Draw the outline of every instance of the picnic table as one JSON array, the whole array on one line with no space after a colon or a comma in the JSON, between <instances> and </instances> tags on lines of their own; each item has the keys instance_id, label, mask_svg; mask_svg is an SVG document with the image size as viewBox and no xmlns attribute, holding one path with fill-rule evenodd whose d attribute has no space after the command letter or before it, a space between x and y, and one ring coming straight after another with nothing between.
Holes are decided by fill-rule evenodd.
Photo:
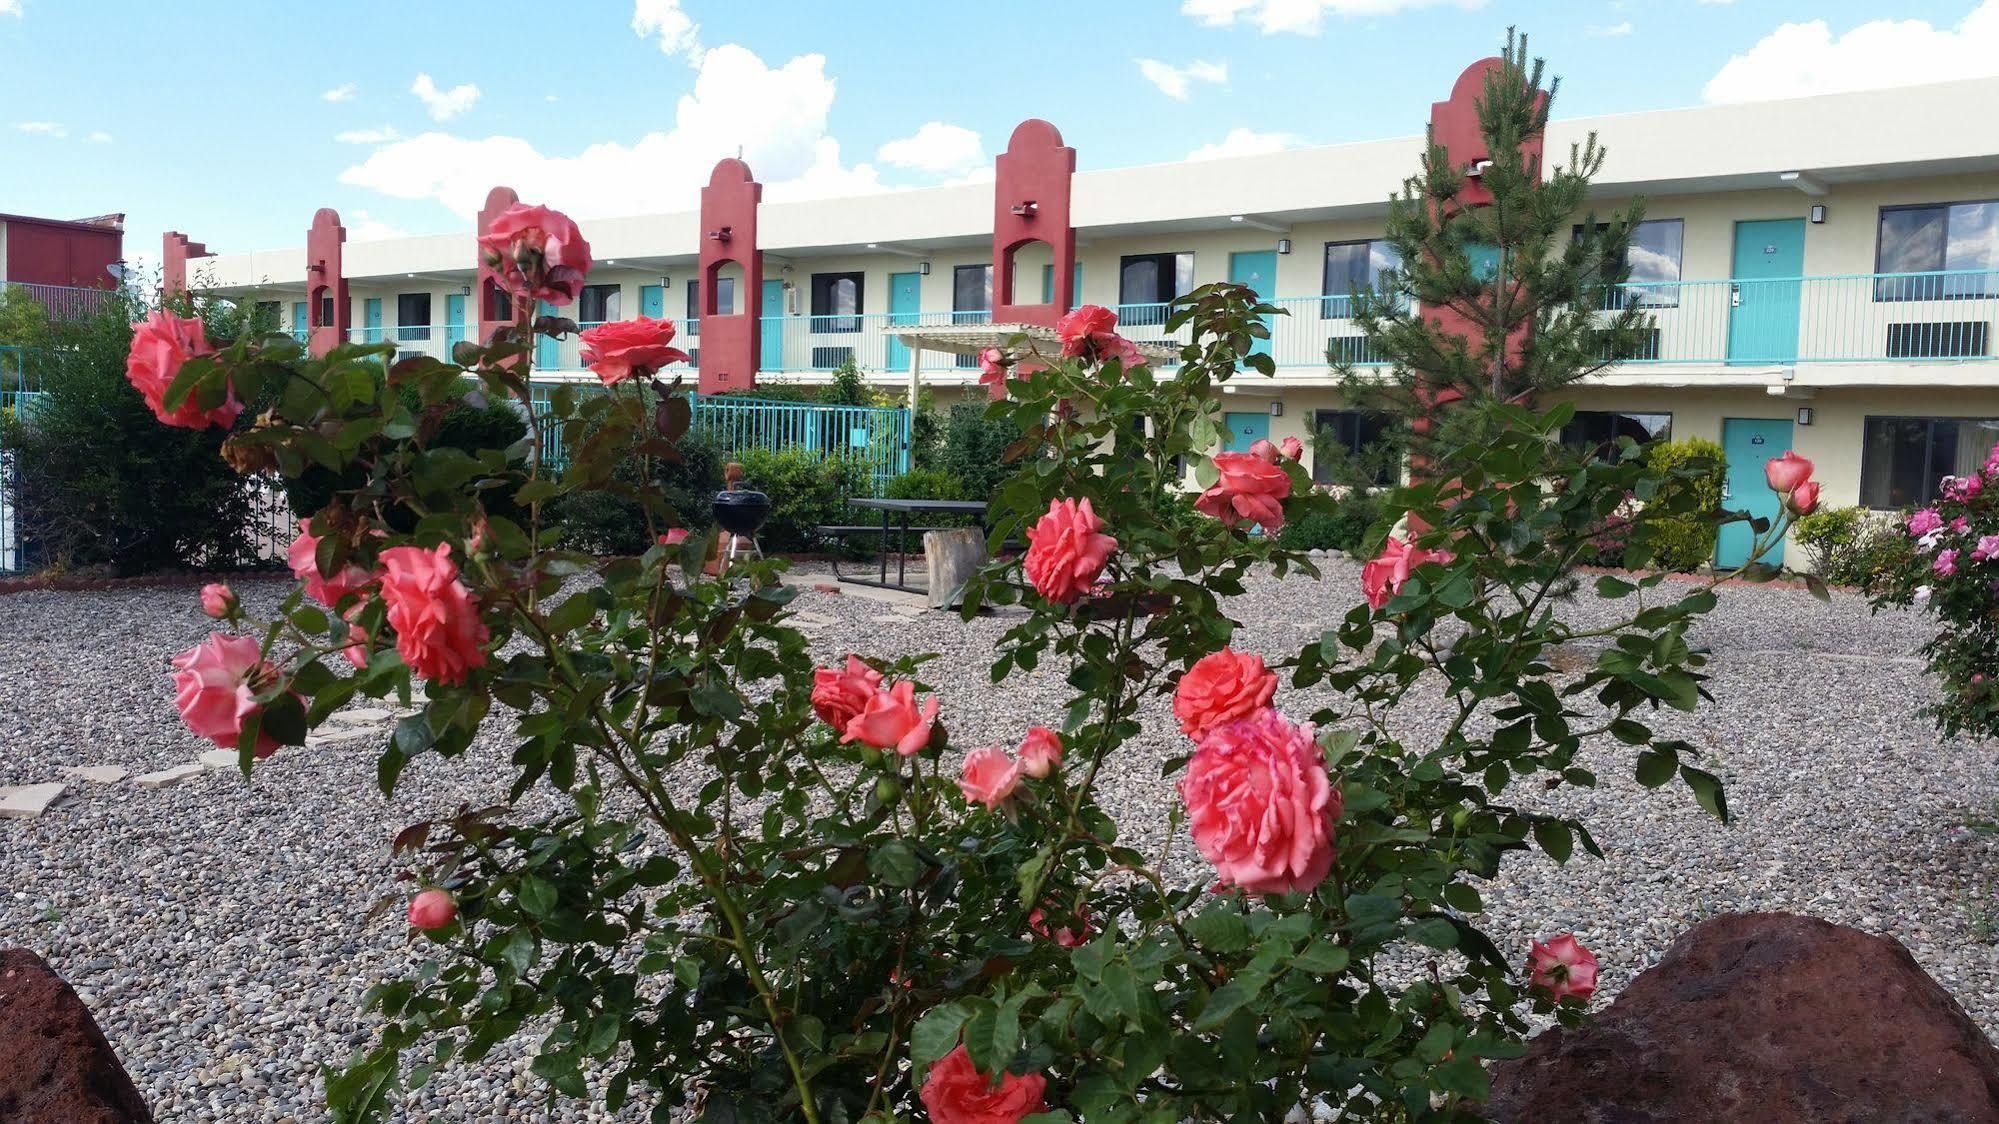
<instances>
[{"instance_id":1,"label":"picnic table","mask_svg":"<svg viewBox=\"0 0 1999 1124\"><path fill-rule=\"evenodd\" d=\"M949 529L935 526L912 526L912 516L931 514L982 514L988 506L985 502L913 498L905 499L854 498L849 501L851 506L880 512L880 525L834 525L817 528L822 535L838 538L854 534L867 533L878 535L878 578L848 576L839 571L837 550L833 558L834 575L838 581L910 592L924 592L906 583L906 567L909 533ZM889 542L891 534L897 537L896 581L888 581Z\"/></svg>"}]
</instances>

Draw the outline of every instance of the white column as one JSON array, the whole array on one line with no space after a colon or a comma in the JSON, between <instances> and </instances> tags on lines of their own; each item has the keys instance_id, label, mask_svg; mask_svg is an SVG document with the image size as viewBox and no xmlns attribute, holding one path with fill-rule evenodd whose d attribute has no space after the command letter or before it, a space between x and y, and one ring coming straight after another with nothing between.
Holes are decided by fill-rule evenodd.
<instances>
[{"instance_id":1,"label":"white column","mask_svg":"<svg viewBox=\"0 0 1999 1124\"><path fill-rule=\"evenodd\" d=\"M919 345L906 343L906 348L909 353L909 362L907 374L907 403L913 419L919 408L920 372L922 351Z\"/></svg>"}]
</instances>

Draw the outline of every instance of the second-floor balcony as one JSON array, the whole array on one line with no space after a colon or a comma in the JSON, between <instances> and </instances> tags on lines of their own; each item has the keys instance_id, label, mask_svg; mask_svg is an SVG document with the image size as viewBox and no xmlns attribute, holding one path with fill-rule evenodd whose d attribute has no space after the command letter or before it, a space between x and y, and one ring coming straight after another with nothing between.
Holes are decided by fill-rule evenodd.
<instances>
[{"instance_id":1,"label":"second-floor balcony","mask_svg":"<svg viewBox=\"0 0 1999 1124\"><path fill-rule=\"evenodd\" d=\"M1978 271L1682 281L1625 285L1615 303L1638 307L1649 321L1637 347L1617 360L1620 367L1677 366L1771 367L1804 364L1923 363L1992 360L1999 349L1999 273ZM770 374L824 375L850 362L868 374L897 375L908 371L911 351L896 337L903 328L989 323L985 311L829 315L786 314L762 317L761 370ZM1352 316L1353 300L1345 295L1275 297L1270 339L1259 343L1284 373L1325 372L1337 358L1361 367L1381 365ZM353 328L354 341L395 342L401 351L448 357L451 346L468 335L463 324ZM1167 305L1119 305L1120 331L1139 343L1185 343L1187 330L1167 330ZM582 370L580 341L573 338L541 341L534 365L544 371ZM921 367L926 376L977 371L974 357L924 352ZM699 322L682 322L678 344L698 358Z\"/></svg>"}]
</instances>

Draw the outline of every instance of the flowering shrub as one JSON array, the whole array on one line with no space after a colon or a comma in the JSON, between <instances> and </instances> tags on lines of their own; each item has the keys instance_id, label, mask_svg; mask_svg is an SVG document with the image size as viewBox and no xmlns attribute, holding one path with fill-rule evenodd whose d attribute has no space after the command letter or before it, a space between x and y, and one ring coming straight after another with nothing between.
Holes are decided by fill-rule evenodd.
<instances>
[{"instance_id":1,"label":"flowering shrub","mask_svg":"<svg viewBox=\"0 0 1999 1124\"><path fill-rule=\"evenodd\" d=\"M1913 549L1906 554L1881 552L1892 561L1886 572L1873 575L1874 605L1917 606L1936 618L1941 630L1923 649L1930 673L1937 679L1942 698L1927 711L1947 737L1965 733L1987 736L1999 734L1999 590L1999 445L1995 445L1978 471L1964 476L1946 476L1940 481L1938 502L1908 514L1900 529Z\"/></svg>"},{"instance_id":2,"label":"flowering shrub","mask_svg":"<svg viewBox=\"0 0 1999 1124\"><path fill-rule=\"evenodd\" d=\"M1390 495L1363 602L1295 653L1240 650L1225 600L1257 575L1317 571L1267 531L1328 506L1289 449L1220 455L1220 384L1271 363L1251 350L1273 310L1240 286L1210 285L1176 303L1167 328L1191 334L1170 374L1144 366L1106 309L1078 309L1049 356L1021 338L995 361L1007 397L989 410L1024 434L992 508L998 538L1027 534L1026 558L994 563L966 585L964 607L1021 606L994 655L995 683L1055 661L1074 694L1059 712L1023 717L1019 748L959 746L949 733L952 699L922 680L923 658L856 655L817 669L787 617L781 562L746 560L704 574L716 542L702 532L605 564L551 547L541 505L619 483L619 457L672 457L687 409L642 361L585 401L558 389L527 443L470 454L429 441L445 409L488 394L526 403L533 336L574 326L527 310L580 282L581 261L560 217L532 208L494 225L520 317L491 341L378 369L394 344L344 346L310 359L287 336L260 336L182 363L162 397L167 412L237 400L274 402L236 449L293 474L324 466L343 483L303 527L291 561L302 582L269 628L216 635L187 657L190 725L237 747L247 770L357 696L426 695L380 752L379 785L486 736L506 743L514 799L537 787L558 795L558 812L462 808L404 829L392 845L411 885L405 915L435 959L370 991L381 1039L326 1082L336 1120L379 1119L400 1087L530 1030L541 1039L532 1070L559 1092L623 1105L636 1094L716 1120L1275 1119L1312 1102L1389 1119L1465 1119L1488 1090L1482 1062L1518 1052L1531 1005L1574 1020L1593 985L1594 959L1570 938L1503 950L1480 931L1481 887L1514 852L1597 850L1584 824L1506 802L1512 786L1593 785L1598 768L1632 768L1647 787L1679 779L1717 816L1726 804L1692 744L1654 734L1647 713L1699 704L1705 659L1685 638L1712 592L1604 576L1595 588L1629 612L1582 629L1554 611L1604 517L1635 494L1630 549L1643 553L1663 520L1690 514L1689 490L1639 463L1572 458L1555 444L1567 414L1495 405L1481 441L1439 454L1430 476ZM1179 784L1168 818L1179 859L1132 849L1095 791L1105 763L1130 755L1148 702L1169 696L1185 744L1161 765ZM559 476L538 465L543 423L588 429ZM1447 715L1420 743L1388 714L1419 693ZM1554 671L1552 649L1589 642L1596 662L1577 674ZM658 495L635 488L653 538L679 522ZM1205 490L1199 505L1177 498L1184 458Z\"/></svg>"}]
</instances>

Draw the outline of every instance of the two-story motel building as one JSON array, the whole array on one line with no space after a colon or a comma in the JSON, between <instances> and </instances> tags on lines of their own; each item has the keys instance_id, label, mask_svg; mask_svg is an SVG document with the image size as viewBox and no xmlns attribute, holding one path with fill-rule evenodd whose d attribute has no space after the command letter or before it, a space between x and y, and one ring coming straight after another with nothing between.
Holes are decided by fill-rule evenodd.
<instances>
[{"instance_id":1,"label":"two-story motel building","mask_svg":"<svg viewBox=\"0 0 1999 1124\"><path fill-rule=\"evenodd\" d=\"M1593 131L1609 152L1591 204L1599 216L1643 195L1646 216L1632 243L1630 297L1650 311L1656 328L1644 352L1577 387L1575 435L1702 436L1722 443L1733 466L1730 489L1761 490L1761 462L1788 447L1818 462L1826 503L1892 509L1927 501L1940 475L1974 467L1999 437L1999 120L1999 78L1553 122L1546 141L1551 163ZM1162 304L1204 282L1243 281L1287 312L1272 323L1276 378L1245 375L1226 388L1232 445L1329 429L1348 442L1366 441L1378 422L1343 408L1327 351L1368 359L1349 315L1349 292L1395 262L1380 236L1388 197L1417 166L1423 139L1411 136L1250 156L1078 172L1071 180L1075 302L1115 306L1133 339L1164 340ZM760 206L759 381L817 382L848 358L887 387L918 384L941 404L980 392L970 358L907 349L895 328L985 322L993 305L994 186L986 183ZM440 354L479 329L476 256L470 231L345 245L350 336ZM598 263L572 316L585 324L640 314L685 317L686 342L699 359L701 216L688 211L583 222ZM274 303L286 326L301 330L308 317L303 249L206 256L189 267L194 287ZM1050 255L1017 260L1012 302L1041 300L1055 289ZM543 375L582 377L575 340L544 345L536 363ZM741 271L718 273L715 312L737 310Z\"/></svg>"}]
</instances>

